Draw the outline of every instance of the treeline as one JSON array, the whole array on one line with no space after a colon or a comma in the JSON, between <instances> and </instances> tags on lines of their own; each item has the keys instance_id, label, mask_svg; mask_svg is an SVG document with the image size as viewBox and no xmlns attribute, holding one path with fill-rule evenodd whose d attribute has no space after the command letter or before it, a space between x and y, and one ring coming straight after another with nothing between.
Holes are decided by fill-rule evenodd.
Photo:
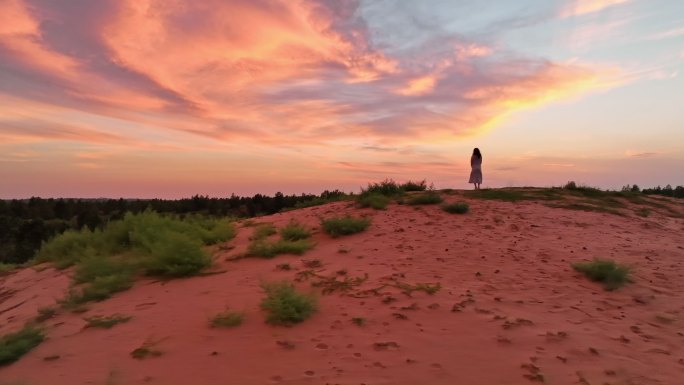
<instances>
[{"instance_id":1,"label":"treeline","mask_svg":"<svg viewBox=\"0 0 684 385\"><path fill-rule=\"evenodd\" d=\"M251 197L241 197L234 194L227 198L211 198L207 196L196 195L190 198L175 200L149 199L53 199L33 198L21 200L0 200L0 263L23 263L32 258L44 241L69 229L81 229L86 227L92 230L101 228L110 221L122 219L127 212L138 213L148 209L161 213L182 215L191 214L198 214L219 217L231 216L238 217L250 217L273 214L285 209L305 207L342 199L347 195L339 190L330 191L326 190L321 194L285 195L279 192L272 196L257 194Z\"/></svg>"},{"instance_id":2,"label":"treeline","mask_svg":"<svg viewBox=\"0 0 684 385\"><path fill-rule=\"evenodd\" d=\"M659 186L655 188L643 189L642 193L650 195L659 195L678 198L684 198L684 186L678 186L674 188L669 184L663 188Z\"/></svg>"}]
</instances>

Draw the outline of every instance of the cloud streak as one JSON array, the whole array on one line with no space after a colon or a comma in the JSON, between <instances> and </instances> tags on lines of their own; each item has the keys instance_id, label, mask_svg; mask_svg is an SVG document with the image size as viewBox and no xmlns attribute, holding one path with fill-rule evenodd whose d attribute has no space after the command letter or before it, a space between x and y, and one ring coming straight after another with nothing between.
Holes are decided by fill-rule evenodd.
<instances>
[{"instance_id":1,"label":"cloud streak","mask_svg":"<svg viewBox=\"0 0 684 385\"><path fill-rule=\"evenodd\" d=\"M500 55L494 47L458 36L439 36L439 43L426 42L425 47L441 47L406 56L399 53L391 54L374 45L367 22L359 13L360 2L245 0L227 2L215 0L202 2L145 0L87 2L83 1L11 0L1 12L0 20L8 20L0 30L0 92L65 108L203 136L221 141L234 140L314 144L335 138L363 138L388 142L420 137L469 135L490 126L492 122L517 109L594 89L601 74L588 68L540 59Z\"/></svg>"}]
</instances>

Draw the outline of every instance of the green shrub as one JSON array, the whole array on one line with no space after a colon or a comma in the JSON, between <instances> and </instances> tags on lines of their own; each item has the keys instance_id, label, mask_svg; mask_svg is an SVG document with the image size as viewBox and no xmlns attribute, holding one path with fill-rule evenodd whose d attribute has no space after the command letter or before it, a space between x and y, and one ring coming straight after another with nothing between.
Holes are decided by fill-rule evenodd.
<instances>
[{"instance_id":1,"label":"green shrub","mask_svg":"<svg viewBox=\"0 0 684 385\"><path fill-rule=\"evenodd\" d=\"M371 193L369 194L364 194L359 196L358 202L361 207L367 208L369 207L378 210L382 210L386 209L387 205L388 205L390 200L387 196L376 193Z\"/></svg>"},{"instance_id":2,"label":"green shrub","mask_svg":"<svg viewBox=\"0 0 684 385\"><path fill-rule=\"evenodd\" d=\"M120 259L108 258L95 256L92 256L82 259L75 269L74 280L77 283L93 282L96 278L106 276L116 275L120 273L125 274L133 274L135 267L132 265Z\"/></svg>"},{"instance_id":3,"label":"green shrub","mask_svg":"<svg viewBox=\"0 0 684 385\"><path fill-rule=\"evenodd\" d=\"M163 239L158 241L151 247L150 256L145 263L145 273L149 275L165 277L183 277L195 275L211 265L211 256L201 248L201 244L196 240L194 240L182 234L174 233L168 233Z\"/></svg>"},{"instance_id":4,"label":"green shrub","mask_svg":"<svg viewBox=\"0 0 684 385\"><path fill-rule=\"evenodd\" d=\"M419 182L408 181L400 186L402 190L406 192L417 191L423 191L427 190L426 180L423 180Z\"/></svg>"},{"instance_id":5,"label":"green shrub","mask_svg":"<svg viewBox=\"0 0 684 385\"><path fill-rule=\"evenodd\" d=\"M577 188L577 184L573 181L568 181L563 187L564 189L571 190L576 190Z\"/></svg>"},{"instance_id":6,"label":"green shrub","mask_svg":"<svg viewBox=\"0 0 684 385\"><path fill-rule=\"evenodd\" d=\"M68 308L73 308L88 301L101 301L109 298L115 293L127 290L133 286L133 275L126 272L119 273L105 276L100 276L96 278L86 286L80 290L74 290L70 291L65 299L60 302Z\"/></svg>"},{"instance_id":7,"label":"green shrub","mask_svg":"<svg viewBox=\"0 0 684 385\"><path fill-rule=\"evenodd\" d=\"M54 317L57 313L57 310L53 307L40 307L42 308L38 308L38 315L35 319L36 322L43 322Z\"/></svg>"},{"instance_id":8,"label":"green shrub","mask_svg":"<svg viewBox=\"0 0 684 385\"><path fill-rule=\"evenodd\" d=\"M247 250L247 255L268 258L272 258L280 254L290 254L301 255L313 247L313 245L310 241L306 240L291 241L285 240L280 240L275 242L271 242L262 240L252 241Z\"/></svg>"},{"instance_id":9,"label":"green shrub","mask_svg":"<svg viewBox=\"0 0 684 385\"><path fill-rule=\"evenodd\" d=\"M348 215L341 217L334 217L322 220L321 224L325 232L333 237L353 234L361 232L365 230L369 227L371 222L370 218L356 218Z\"/></svg>"},{"instance_id":10,"label":"green shrub","mask_svg":"<svg viewBox=\"0 0 684 385\"><path fill-rule=\"evenodd\" d=\"M421 205L438 204L443 201L442 197L436 192L428 192L412 196L409 198L407 203L410 205Z\"/></svg>"},{"instance_id":11,"label":"green shrub","mask_svg":"<svg viewBox=\"0 0 684 385\"><path fill-rule=\"evenodd\" d=\"M315 312L317 307L314 296L298 293L292 284L286 281L272 283L263 283L262 287L267 296L261 301L261 308L267 312L266 319L268 323L279 325L289 325L301 322L309 317Z\"/></svg>"},{"instance_id":12,"label":"green shrub","mask_svg":"<svg viewBox=\"0 0 684 385\"><path fill-rule=\"evenodd\" d=\"M387 179L383 181L378 183L368 183L368 187L362 190L362 195L377 194L387 196L393 196L402 195L404 192L401 186L391 179Z\"/></svg>"},{"instance_id":13,"label":"green shrub","mask_svg":"<svg viewBox=\"0 0 684 385\"><path fill-rule=\"evenodd\" d=\"M25 354L40 344L45 338L44 334L42 330L31 325L27 325L21 330L17 332L8 334L0 337L0 366L7 365L16 361Z\"/></svg>"},{"instance_id":14,"label":"green shrub","mask_svg":"<svg viewBox=\"0 0 684 385\"><path fill-rule=\"evenodd\" d=\"M19 266L20 265L9 263L4 263L0 262L0 274L7 273L8 273L18 268Z\"/></svg>"},{"instance_id":15,"label":"green shrub","mask_svg":"<svg viewBox=\"0 0 684 385\"><path fill-rule=\"evenodd\" d=\"M216 328L229 328L238 326L242 324L244 317L244 313L238 312L226 311L216 315L210 321L210 326Z\"/></svg>"},{"instance_id":16,"label":"green shrub","mask_svg":"<svg viewBox=\"0 0 684 385\"><path fill-rule=\"evenodd\" d=\"M602 282L606 290L615 290L630 281L629 275L630 271L630 267L619 264L612 260L596 258L592 262L576 263L571 265L575 270L582 273L591 280L597 282Z\"/></svg>"},{"instance_id":17,"label":"green shrub","mask_svg":"<svg viewBox=\"0 0 684 385\"><path fill-rule=\"evenodd\" d=\"M127 322L133 317L116 314L108 317L104 316L96 316L84 318L87 323L85 327L88 328L92 327L109 329L118 324Z\"/></svg>"},{"instance_id":18,"label":"green shrub","mask_svg":"<svg viewBox=\"0 0 684 385\"><path fill-rule=\"evenodd\" d=\"M38 252L35 259L38 262L53 262L56 267L62 269L71 266L79 261L82 257L94 255L95 251L93 247L94 243L95 233L89 230L85 229L80 231L68 230L60 234L43 244L41 248Z\"/></svg>"},{"instance_id":19,"label":"green shrub","mask_svg":"<svg viewBox=\"0 0 684 385\"><path fill-rule=\"evenodd\" d=\"M449 213L454 214L464 214L468 212L469 210L469 204L465 202L457 202L455 203L447 204L443 206L442 207L443 210Z\"/></svg>"},{"instance_id":20,"label":"green shrub","mask_svg":"<svg viewBox=\"0 0 684 385\"><path fill-rule=\"evenodd\" d=\"M268 237L277 233L276 227L271 223L262 223L255 227L251 239L260 240Z\"/></svg>"},{"instance_id":21,"label":"green shrub","mask_svg":"<svg viewBox=\"0 0 684 385\"><path fill-rule=\"evenodd\" d=\"M303 225L293 221L292 220L289 224L280 229L280 234L282 239L288 241L296 241L306 239L311 236L311 232Z\"/></svg>"}]
</instances>

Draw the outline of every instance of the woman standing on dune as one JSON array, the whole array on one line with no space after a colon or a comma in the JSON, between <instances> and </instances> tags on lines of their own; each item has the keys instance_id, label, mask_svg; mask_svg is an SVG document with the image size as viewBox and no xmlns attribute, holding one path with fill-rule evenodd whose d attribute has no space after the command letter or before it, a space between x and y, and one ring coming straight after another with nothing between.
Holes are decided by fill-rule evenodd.
<instances>
[{"instance_id":1,"label":"woman standing on dune","mask_svg":"<svg viewBox=\"0 0 684 385\"><path fill-rule=\"evenodd\" d=\"M482 156L479 149L475 148L471 157L470 164L471 162L471 171L470 175L469 182L474 184L476 190L480 189L480 186L482 182L482 172L481 168L482 160Z\"/></svg>"}]
</instances>

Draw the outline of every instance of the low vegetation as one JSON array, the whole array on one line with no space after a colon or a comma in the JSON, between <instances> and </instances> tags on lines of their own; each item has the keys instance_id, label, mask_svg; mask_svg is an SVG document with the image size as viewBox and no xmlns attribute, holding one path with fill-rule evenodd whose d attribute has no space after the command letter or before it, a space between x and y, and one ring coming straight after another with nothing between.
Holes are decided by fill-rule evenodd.
<instances>
[{"instance_id":1,"label":"low vegetation","mask_svg":"<svg viewBox=\"0 0 684 385\"><path fill-rule=\"evenodd\" d=\"M412 196L408 198L407 203L410 205L425 205L438 204L443 202L443 199L438 192L430 191L428 192Z\"/></svg>"},{"instance_id":2,"label":"low vegetation","mask_svg":"<svg viewBox=\"0 0 684 385\"><path fill-rule=\"evenodd\" d=\"M271 223L261 223L254 228L254 231L251 237L252 240L259 240L264 239L268 237L277 233L276 227Z\"/></svg>"},{"instance_id":3,"label":"low vegetation","mask_svg":"<svg viewBox=\"0 0 684 385\"><path fill-rule=\"evenodd\" d=\"M280 235L283 240L290 241L297 241L309 238L311 237L311 231L301 224L295 221L292 221L279 230Z\"/></svg>"},{"instance_id":4,"label":"low vegetation","mask_svg":"<svg viewBox=\"0 0 684 385\"><path fill-rule=\"evenodd\" d=\"M8 365L16 361L31 350L44 341L45 337L43 331L35 326L28 325L19 331L5 335L0 338L0 366Z\"/></svg>"},{"instance_id":5,"label":"low vegetation","mask_svg":"<svg viewBox=\"0 0 684 385\"><path fill-rule=\"evenodd\" d=\"M618 288L631 281L629 276L630 272L630 267L620 264L619 264L612 260L596 258L591 262L576 263L572 265L573 269L582 273L592 281L603 283L605 289L610 291Z\"/></svg>"},{"instance_id":6,"label":"low vegetation","mask_svg":"<svg viewBox=\"0 0 684 385\"><path fill-rule=\"evenodd\" d=\"M311 241L303 239L305 240L291 241L286 240L270 241L264 241L266 240L252 242L248 247L247 256L252 256L266 258L272 258L281 254L287 254L302 255L313 247L313 243Z\"/></svg>"},{"instance_id":7,"label":"low vegetation","mask_svg":"<svg viewBox=\"0 0 684 385\"><path fill-rule=\"evenodd\" d=\"M210 319L210 326L214 328L230 328L235 327L241 325L244 319L244 313L240 312L230 311L225 311L215 316Z\"/></svg>"},{"instance_id":8,"label":"low vegetation","mask_svg":"<svg viewBox=\"0 0 684 385\"><path fill-rule=\"evenodd\" d=\"M8 263L4 263L0 262L0 275L11 272L12 271L18 268L19 266L18 264Z\"/></svg>"},{"instance_id":9,"label":"low vegetation","mask_svg":"<svg viewBox=\"0 0 684 385\"><path fill-rule=\"evenodd\" d=\"M442 206L443 211L453 214L466 214L469 210L469 204L465 202L454 202L456 203L446 204Z\"/></svg>"},{"instance_id":10,"label":"low vegetation","mask_svg":"<svg viewBox=\"0 0 684 385\"><path fill-rule=\"evenodd\" d=\"M147 341L140 346L140 347L135 349L130 353L133 358L138 359L144 359L153 357L157 357L162 356L163 352L154 348L156 344L155 342Z\"/></svg>"},{"instance_id":11,"label":"low vegetation","mask_svg":"<svg viewBox=\"0 0 684 385\"><path fill-rule=\"evenodd\" d=\"M364 208L372 208L378 210L384 210L388 205L390 201L390 198L384 195L377 193L371 193L365 194L359 196L358 200L359 205Z\"/></svg>"},{"instance_id":12,"label":"low vegetation","mask_svg":"<svg viewBox=\"0 0 684 385\"><path fill-rule=\"evenodd\" d=\"M317 310L317 304L315 296L299 293L290 282L286 281L281 282L265 283L261 285L267 296L261 301L261 308L267 312L266 321L271 324L278 325L292 325L303 321L312 315Z\"/></svg>"},{"instance_id":13,"label":"low vegetation","mask_svg":"<svg viewBox=\"0 0 684 385\"><path fill-rule=\"evenodd\" d=\"M236 233L234 225L230 221L190 216L183 218L161 215L151 211L146 211L139 214L126 214L123 220L110 222L101 230L92 231L86 228L79 231L67 231L45 243L37 254L36 262L52 262L57 268L64 268L75 265L75 283L82 284L80 288L74 288L64 302L71 304L77 304L93 300L98 301L108 298L114 293L128 289L133 285L135 275L143 274L165 278L185 277L197 274L211 265L211 258L204 246L232 239Z\"/></svg>"},{"instance_id":14,"label":"low vegetation","mask_svg":"<svg viewBox=\"0 0 684 385\"><path fill-rule=\"evenodd\" d=\"M88 328L102 328L109 329L118 324L123 323L130 321L132 317L118 314L115 314L111 316L95 316L84 318L87 323L85 327Z\"/></svg>"},{"instance_id":15,"label":"low vegetation","mask_svg":"<svg viewBox=\"0 0 684 385\"><path fill-rule=\"evenodd\" d=\"M358 233L364 231L369 227L371 222L370 218L365 217L363 218L359 218L346 215L346 216L326 218L321 221L321 224L324 231L332 237L336 237Z\"/></svg>"},{"instance_id":16,"label":"low vegetation","mask_svg":"<svg viewBox=\"0 0 684 385\"><path fill-rule=\"evenodd\" d=\"M428 189L425 179L417 182L413 181L408 181L402 184L398 183L391 179L386 179L382 181L374 183L369 183L366 188L362 188L361 195L367 195L376 194L388 197L394 197L403 195L405 192L416 191L424 191Z\"/></svg>"},{"instance_id":17,"label":"low vegetation","mask_svg":"<svg viewBox=\"0 0 684 385\"><path fill-rule=\"evenodd\" d=\"M35 319L36 322L43 322L56 316L57 312L56 308L54 307L40 307L42 308L38 308L38 314Z\"/></svg>"}]
</instances>

